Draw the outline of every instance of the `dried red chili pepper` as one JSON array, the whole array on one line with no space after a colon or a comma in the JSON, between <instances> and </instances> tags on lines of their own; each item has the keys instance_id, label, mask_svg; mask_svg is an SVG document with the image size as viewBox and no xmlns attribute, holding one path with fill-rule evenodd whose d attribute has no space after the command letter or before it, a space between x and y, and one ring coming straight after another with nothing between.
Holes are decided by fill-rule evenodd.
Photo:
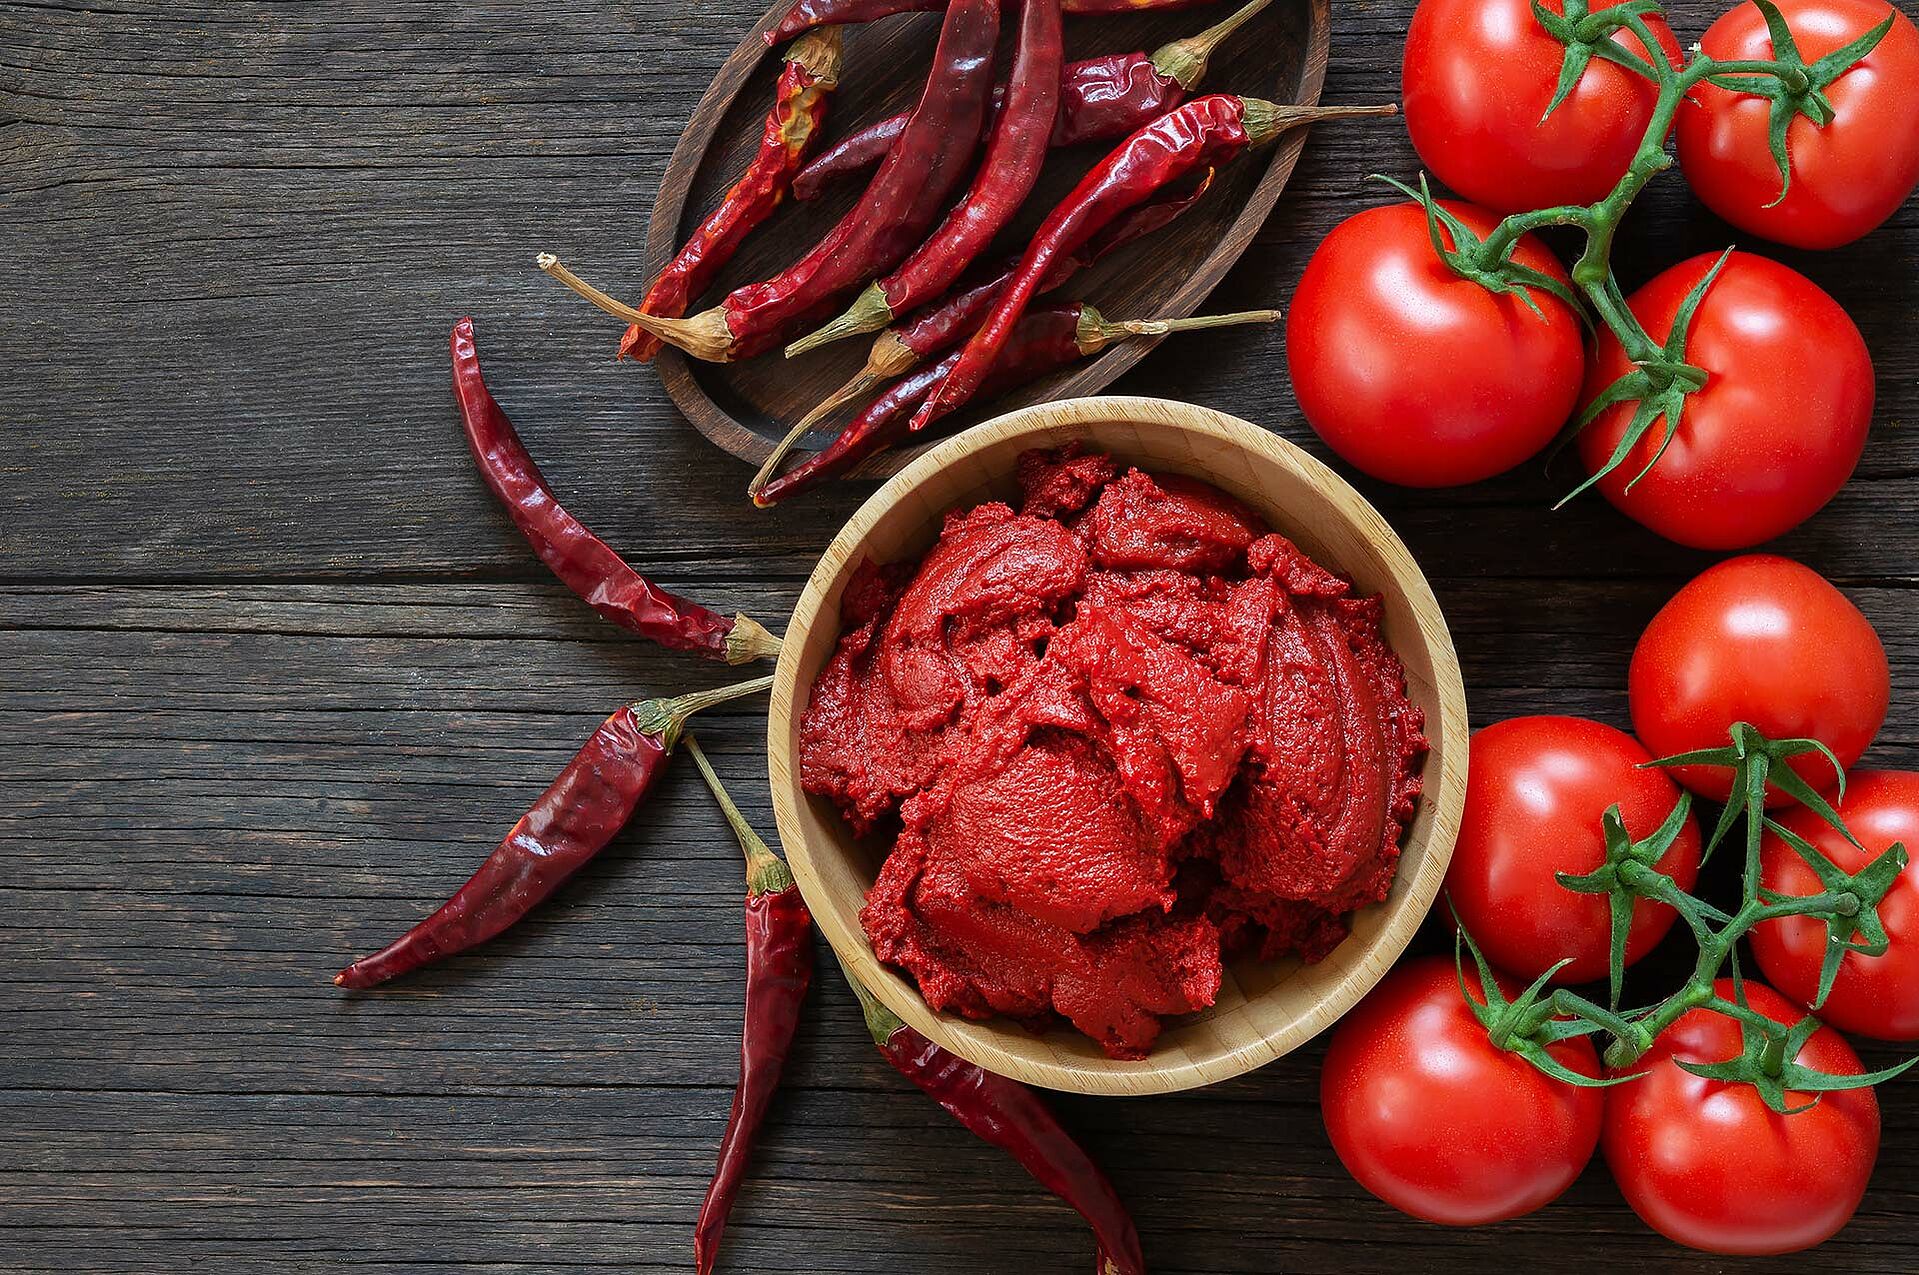
<instances>
[{"instance_id":1,"label":"dried red chili pepper","mask_svg":"<svg viewBox=\"0 0 1919 1275\"><path fill-rule=\"evenodd\" d=\"M1109 321L1089 304L1078 302L1028 311L981 386L982 395L989 396L1031 381L1073 361L1096 354L1114 342L1136 336L1158 337L1182 331L1278 321L1280 311L1266 310L1179 319ZM784 475L767 483L754 499L765 508L842 473L872 455L906 438L910 413L958 362L962 353L956 350L938 363L916 370L891 386L844 429L834 442Z\"/></svg>"},{"instance_id":2,"label":"dried red chili pepper","mask_svg":"<svg viewBox=\"0 0 1919 1275\"><path fill-rule=\"evenodd\" d=\"M653 585L560 505L512 425L487 388L478 359L471 318L457 321L450 337L453 386L469 448L485 482L544 563L578 595L609 621L671 649L693 652L734 665L777 655L780 641L757 622L741 614L729 618Z\"/></svg>"},{"instance_id":3,"label":"dried red chili pepper","mask_svg":"<svg viewBox=\"0 0 1919 1275\"><path fill-rule=\"evenodd\" d=\"M948 7L949 0L797 0L777 24L762 35L770 48L813 28L826 25L864 23L900 13L937 11ZM1064 0L1063 12L1079 15L1106 15L1138 11L1168 11L1204 5L1214 0Z\"/></svg>"},{"instance_id":4,"label":"dried red chili pepper","mask_svg":"<svg viewBox=\"0 0 1919 1275\"><path fill-rule=\"evenodd\" d=\"M983 319L1019 261L1016 256L1005 261L989 277L919 311L875 339L864 368L857 375L796 423L774 448L748 486L749 497L763 505L760 495L798 441L817 423L879 385L910 372L923 361L965 340ZM1051 291L1107 254L1166 225L1195 204L1211 184L1210 170L1189 191L1159 199L1128 212L1075 252L1059 260L1040 291Z\"/></svg>"},{"instance_id":5,"label":"dried red chili pepper","mask_svg":"<svg viewBox=\"0 0 1919 1275\"><path fill-rule=\"evenodd\" d=\"M1225 39L1269 4L1271 0L1255 0L1205 32L1168 43L1150 55L1142 52L1111 54L1068 64L1062 69L1061 100L1048 145L1055 148L1125 136L1181 103L1205 74L1211 55ZM811 201L830 183L880 163L909 118L903 112L855 131L812 158L791 181L795 200ZM988 111L987 126L992 127L1003 104L1005 85L999 85Z\"/></svg>"},{"instance_id":6,"label":"dried red chili pepper","mask_svg":"<svg viewBox=\"0 0 1919 1275\"><path fill-rule=\"evenodd\" d=\"M1352 115L1391 114L1396 108L1324 108L1281 105L1222 93L1194 99L1134 133L1089 173L1043 223L987 318L970 338L957 363L917 411L911 426L916 431L967 402L980 388L1026 308L1060 257L1072 252L1118 216L1190 172L1230 160L1251 147L1273 139L1287 129L1319 119Z\"/></svg>"},{"instance_id":7,"label":"dried red chili pepper","mask_svg":"<svg viewBox=\"0 0 1919 1275\"><path fill-rule=\"evenodd\" d=\"M683 742L740 843L747 867L745 1012L741 1048L741 1071L714 1171L694 1232L697 1275L710 1275L716 1261L728 1216L744 1178L752 1143L771 1103L797 1027L813 969L812 921L789 868L752 829L728 794L695 739L690 733Z\"/></svg>"},{"instance_id":8,"label":"dried red chili pepper","mask_svg":"<svg viewBox=\"0 0 1919 1275\"><path fill-rule=\"evenodd\" d=\"M365 989L482 944L514 925L595 857L625 825L653 787L689 718L700 710L770 688L771 676L719 689L628 705L610 715L471 877L442 907L389 946L344 968L333 981L349 989Z\"/></svg>"},{"instance_id":9,"label":"dried red chili pepper","mask_svg":"<svg viewBox=\"0 0 1919 1275\"><path fill-rule=\"evenodd\" d=\"M642 313L664 317L683 317L690 302L705 291L751 231L776 210L821 133L829 98L837 83L842 61L842 31L836 26L806 33L786 51L783 69L776 86L774 104L765 121L760 149L745 171L693 233L674 259L659 273L639 307ZM619 357L649 361L661 347L657 339L635 325L628 328L619 348Z\"/></svg>"},{"instance_id":10,"label":"dried red chili pepper","mask_svg":"<svg viewBox=\"0 0 1919 1275\"><path fill-rule=\"evenodd\" d=\"M689 319L666 319L635 313L630 320L666 343L704 361L730 361L780 340L852 288L896 266L922 240L964 177L979 136L992 81L992 61L999 28L1000 0L954 0L946 12L933 67L912 120L861 197L830 233L800 260L773 278L733 290L721 304ZM572 286L568 275L548 270Z\"/></svg>"},{"instance_id":11,"label":"dried red chili pepper","mask_svg":"<svg viewBox=\"0 0 1919 1275\"><path fill-rule=\"evenodd\" d=\"M789 358L841 338L885 327L897 315L942 296L1011 220L1035 185L1046 155L1048 132L1059 110L1063 36L1059 0L1022 0L1022 16L1005 104L971 188L936 231L888 275L863 289L847 313L785 349Z\"/></svg>"},{"instance_id":12,"label":"dried red chili pepper","mask_svg":"<svg viewBox=\"0 0 1919 1275\"><path fill-rule=\"evenodd\" d=\"M1100 1251L1099 1271L1104 1275L1145 1275L1144 1259L1134 1223L1105 1174L1030 1088L968 1062L926 1038L888 1009L842 964L842 970L859 1000L869 1033L885 1059L959 1122L986 1142L1007 1152L1043 1186L1076 1210L1089 1223Z\"/></svg>"}]
</instances>

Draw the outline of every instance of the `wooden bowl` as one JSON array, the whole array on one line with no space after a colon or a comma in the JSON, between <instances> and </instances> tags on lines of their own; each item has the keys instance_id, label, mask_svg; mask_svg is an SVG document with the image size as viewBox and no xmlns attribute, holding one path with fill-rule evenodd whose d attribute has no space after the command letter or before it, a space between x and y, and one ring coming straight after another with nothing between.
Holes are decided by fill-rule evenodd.
<instances>
[{"instance_id":1,"label":"wooden bowl","mask_svg":"<svg viewBox=\"0 0 1919 1275\"><path fill-rule=\"evenodd\" d=\"M1056 295L1091 300L1113 319L1191 316L1257 235L1294 169L1308 130L1296 128L1270 147L1223 166L1203 200L1169 226L1083 272ZM791 5L779 0L726 61L698 104L669 161L648 230L643 274L622 275L601 261L570 263L620 296L637 297L744 168L759 142L780 64L761 37ZM678 408L701 432L736 457L758 465L789 426L848 380L862 365L871 339L849 339L789 362L776 352L737 364L698 363L668 349L655 361L664 386ZM1308 105L1318 103L1329 51L1329 0L1277 0L1218 49L1196 93L1231 92ZM844 70L828 110L827 141L911 107L922 89L941 14L900 15L846 30ZM734 287L775 274L821 238L866 184L856 179L839 183L811 202L789 203L750 237L701 304L713 304ZM1153 51L1166 42L1204 30L1227 15L1239 0L1224 0L1205 8L1067 19L1068 60L1112 52ZM986 415L1014 406L1095 393L1140 361L1158 342L1134 339L1004 396ZM1041 219L1117 141L1056 150L1026 207L1002 240L1008 251L1026 243ZM915 453L903 449L879 455L858 471L862 477L891 474ZM815 450L831 438L831 428L804 443ZM1009 21L999 61L1005 67L1011 40ZM982 419L976 413L959 417L957 425Z\"/></svg>"},{"instance_id":2,"label":"wooden bowl","mask_svg":"<svg viewBox=\"0 0 1919 1275\"><path fill-rule=\"evenodd\" d=\"M1231 1078L1277 1058L1326 1028L1371 988L1404 950L1437 895L1453 848L1465 791L1469 738L1460 670L1444 619L1425 579L1398 536L1344 480L1299 449L1264 429L1208 409L1158 399L1106 396L1035 406L1013 412L935 446L886 483L860 508L826 550L790 618L772 695L767 751L778 830L807 903L841 960L901 1018L944 1047L986 1068L1034 1085L1082 1093L1124 1095L1174 1091ZM859 562L916 559L931 545L946 511L1016 495L1015 458L1029 447L1056 447L1073 438L1147 469L1201 477L1247 503L1321 563L1350 575L1361 592L1384 596L1384 636L1405 664L1409 697L1424 710L1431 749L1424 762L1424 789L1389 899L1355 914L1350 937L1320 963L1242 961L1230 965L1215 1007L1169 1023L1150 1057L1138 1062L1110 1061L1090 1039L1066 1027L1038 1036L1007 1020L968 1021L930 1011L911 981L876 960L857 916L888 847L884 837L856 840L828 802L804 794L798 781L799 723L812 683L837 644L840 595Z\"/></svg>"}]
</instances>

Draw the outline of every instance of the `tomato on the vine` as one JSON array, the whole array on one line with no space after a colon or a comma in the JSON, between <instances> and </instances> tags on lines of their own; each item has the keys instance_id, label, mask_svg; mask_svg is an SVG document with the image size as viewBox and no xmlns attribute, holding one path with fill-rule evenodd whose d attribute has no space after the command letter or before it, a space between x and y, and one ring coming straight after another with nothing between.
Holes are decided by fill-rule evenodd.
<instances>
[{"instance_id":1,"label":"tomato on the vine","mask_svg":"<svg viewBox=\"0 0 1919 1275\"><path fill-rule=\"evenodd\" d=\"M1675 1060L1710 1064L1740 1057L1744 1041L1737 1022L1708 1009L1692 1009L1656 1038L1649 1052L1630 1069L1645 1076L1606 1090L1603 1144L1607 1164L1631 1207L1648 1225L1676 1242L1712 1252L1759 1255L1797 1251L1824 1241L1846 1224L1863 1196L1879 1149L1880 1125L1877 1101L1870 1088L1814 1094L1786 1091L1790 1107L1817 1103L1791 1115L1776 1114L1750 1084L1706 1079L1681 1069ZM1821 1026L1795 1057L1802 1065L1835 1075L1857 1075L1864 1071L1856 1054L1837 1032ZM1747 980L1743 989L1750 1008L1783 1024L1797 1023L1805 1014L1771 989ZM1734 1000L1733 982L1727 978L1715 984L1719 997Z\"/></svg>"},{"instance_id":2,"label":"tomato on the vine","mask_svg":"<svg viewBox=\"0 0 1919 1275\"><path fill-rule=\"evenodd\" d=\"M1893 1040L1919 1040L1919 860L1908 865L1876 908L1891 944L1882 956L1847 953L1818 1016L1835 1027L1870 1037ZM1810 809L1796 808L1775 816L1782 826L1806 841L1843 873L1856 873L1897 841L1919 856L1919 773L1904 771L1860 771L1850 776L1838 812L1865 849L1855 846ZM1803 1005L1815 1000L1827 943L1827 925L1810 917L1787 917L1760 924L1751 933L1752 948L1767 979L1781 992ZM1816 895L1824 888L1818 876L1780 836L1769 832L1762 845L1762 882L1767 889L1794 896Z\"/></svg>"},{"instance_id":3,"label":"tomato on the vine","mask_svg":"<svg viewBox=\"0 0 1919 1275\"><path fill-rule=\"evenodd\" d=\"M1544 290L1533 289L1536 315L1518 295L1496 293L1457 274L1434 252L1424 209L1410 202L1362 211L1335 228L1317 248L1294 293L1287 321L1287 358L1295 394L1310 425L1335 452L1368 475L1403 485L1433 488L1475 482L1508 469L1540 451L1562 427L1578 396L1584 360L1582 325L1570 306ZM1565 271L1538 239L1528 235L1517 246L1513 259L1566 285ZM1498 220L1482 208L1441 201L1474 235L1485 236Z\"/></svg>"},{"instance_id":4,"label":"tomato on the vine","mask_svg":"<svg viewBox=\"0 0 1919 1275\"><path fill-rule=\"evenodd\" d=\"M1457 917L1494 966L1530 980L1562 959L1571 958L1558 982L1586 982L1608 976L1611 915L1607 896L1574 892L1556 882L1555 873L1584 874L1600 867L1606 856L1601 816L1617 803L1625 829L1635 839L1647 837L1663 824L1681 797L1679 786L1660 770L1640 768L1652 758L1634 737L1604 724L1575 717L1537 716L1510 719L1481 729L1472 737L1465 806L1445 889ZM1641 899L1635 903L1625 951L1627 965L1641 959L1664 935L1678 917L1669 907ZM1696 881L1701 850L1699 826L1691 817L1656 866L1688 892Z\"/></svg>"},{"instance_id":5,"label":"tomato on the vine","mask_svg":"<svg viewBox=\"0 0 1919 1275\"><path fill-rule=\"evenodd\" d=\"M1321 1072L1321 1111L1332 1145L1345 1167L1369 1192L1417 1218L1452 1225L1476 1225L1516 1217L1540 1208L1561 1194L1590 1160L1598 1140L1604 1102L1601 1089L1580 1087L1549 1077L1518 1054L1495 1046L1462 997L1454 962L1436 957L1411 961L1396 969L1338 1023ZM1548 1047L1556 1062L1584 1076L1600 1074L1592 1043L1581 1036ZM1468 985L1479 995L1480 983L1469 967Z\"/></svg>"},{"instance_id":6,"label":"tomato on the vine","mask_svg":"<svg viewBox=\"0 0 1919 1275\"><path fill-rule=\"evenodd\" d=\"M1597 486L1626 515L1679 544L1708 549L1746 548L1789 531L1823 507L1849 479L1865 447L1874 401L1873 365L1861 333L1838 303L1804 276L1767 258L1734 251L1707 288L1687 332L1684 362L1707 373L1703 387L1685 397L1681 421L1657 420ZM1627 306L1654 342L1665 343L1686 296L1712 272L1719 255L1704 254L1666 270L1630 296ZM1627 401L1607 408L1578 434L1578 450L1588 474L1600 472L1625 436L1636 406ZM1590 403L1635 366L1612 331L1601 329L1586 383L1584 401Z\"/></svg>"},{"instance_id":7,"label":"tomato on the vine","mask_svg":"<svg viewBox=\"0 0 1919 1275\"><path fill-rule=\"evenodd\" d=\"M1677 118L1677 151L1684 176L1705 204L1735 226L1773 240L1805 248L1828 249L1856 240L1888 219L1919 182L1919 27L1884 0L1775 0L1803 60L1810 64L1864 36L1892 14L1893 25L1877 46L1822 91L1833 117L1822 127L1803 114L1791 119L1786 137L1792 175L1786 186L1769 143L1772 106L1770 99L1705 83L1693 89ZM1767 24L1757 5L1742 2L1719 18L1700 40L1703 52L1719 60L1764 60L1776 56Z\"/></svg>"},{"instance_id":8,"label":"tomato on the vine","mask_svg":"<svg viewBox=\"0 0 1919 1275\"><path fill-rule=\"evenodd\" d=\"M1733 723L1746 722L1770 739L1812 738L1826 745L1849 770L1877 735L1889 707L1890 681L1886 652L1875 630L1858 608L1817 572L1781 556L1751 555L1716 564L1688 583L1655 615L1636 644L1629 670L1629 700L1636 735L1656 757L1725 746ZM1671 772L1684 786L1721 802L1729 794L1730 772L1717 767L1680 767ZM1829 761L1815 752L1792 758L1791 767L1818 791L1830 790L1838 780Z\"/></svg>"},{"instance_id":9,"label":"tomato on the vine","mask_svg":"<svg viewBox=\"0 0 1919 1275\"><path fill-rule=\"evenodd\" d=\"M1402 70L1404 115L1423 165L1460 196L1503 213L1599 201L1621 180L1650 125L1658 92L1654 81L1603 58L1592 58L1568 96L1547 115L1568 49L1536 20L1529 0L1421 0L1408 29ZM1663 56L1676 65L1680 57L1678 42L1662 17L1655 13L1646 19ZM1612 37L1622 49L1646 61L1652 56L1635 34L1623 30ZM1544 7L1555 15L1563 13L1562 0L1545 0ZM1590 6L1595 13L1614 7L1603 0Z\"/></svg>"}]
</instances>

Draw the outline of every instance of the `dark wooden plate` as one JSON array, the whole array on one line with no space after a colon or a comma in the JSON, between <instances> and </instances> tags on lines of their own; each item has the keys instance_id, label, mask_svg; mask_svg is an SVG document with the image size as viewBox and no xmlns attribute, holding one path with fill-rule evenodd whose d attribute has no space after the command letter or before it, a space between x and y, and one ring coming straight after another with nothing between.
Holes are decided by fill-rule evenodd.
<instances>
[{"instance_id":1,"label":"dark wooden plate","mask_svg":"<svg viewBox=\"0 0 1919 1275\"><path fill-rule=\"evenodd\" d=\"M1169 226L1081 273L1059 295L1089 299L1111 318L1190 316L1253 240L1291 175L1308 131L1299 128L1274 147L1224 167L1202 201ZM760 36L789 6L781 0L743 40L708 88L671 156L649 227L647 277L652 278L742 170L758 144L780 62ZM669 350L656 363L669 395L695 427L730 453L757 465L789 425L852 376L862 365L871 337L846 340L793 361L772 353L738 364L702 364ZM1292 103L1318 103L1329 47L1329 0L1277 0L1218 50L1196 92L1227 91ZM893 17L847 30L844 70L828 118L828 139L910 107L920 94L941 18L937 13ZM864 182L853 178L809 203L790 202L755 233L701 304L712 304L733 287L774 274L823 236L859 194ZM1188 11L1067 19L1068 60L1109 52L1152 51L1168 41L1202 30L1230 12L1231 0ZM1026 404L1098 393L1147 354L1156 342L1135 339L955 419L956 426ZM1005 242L1014 249L1111 144L1096 143L1057 152ZM898 470L918 449L876 457L861 473L878 477ZM637 297L644 285L621 289Z\"/></svg>"}]
</instances>

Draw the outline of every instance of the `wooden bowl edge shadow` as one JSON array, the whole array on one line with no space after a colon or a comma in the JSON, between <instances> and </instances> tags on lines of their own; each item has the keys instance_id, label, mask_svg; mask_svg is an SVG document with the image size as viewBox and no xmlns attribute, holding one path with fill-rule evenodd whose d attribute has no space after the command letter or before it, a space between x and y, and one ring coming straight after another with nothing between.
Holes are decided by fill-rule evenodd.
<instances>
[{"instance_id":1,"label":"wooden bowl edge shadow","mask_svg":"<svg viewBox=\"0 0 1919 1275\"><path fill-rule=\"evenodd\" d=\"M795 605L769 708L768 766L778 832L809 907L839 958L900 1018L940 1045L988 1069L1040 1087L1097 1095L1145 1095L1198 1087L1241 1075L1302 1045L1357 1003L1403 953L1436 898L1452 852L1464 801L1468 745L1465 697L1458 661L1438 602L1404 544L1365 499L1324 465L1274 433L1211 409L1151 398L1101 397L1024 407L940 444L873 493L834 538ZM1091 435L1154 466L1177 469L1179 460L1150 452L1141 429L1182 443L1196 471L1237 495L1262 467L1320 504L1308 515L1340 520L1300 535L1297 510L1274 522L1318 558L1324 535L1346 542L1346 555L1320 559L1348 569L1363 554L1369 592L1387 580L1388 628L1412 627L1387 636L1407 668L1409 690L1426 711L1430 750L1423 766L1425 793L1403 844L1402 864L1387 901L1356 913L1349 939L1318 965L1236 963L1214 1009L1176 1021L1143 1062L1114 1062L1067 1028L1036 1037L1004 1019L971 1022L933 1012L910 980L877 961L857 921L865 887L842 849L843 827L801 791L795 769L801 699L838 638L838 593L874 531L915 525L923 543L944 511L978 500L985 486L1010 476L1010 462L995 470L984 456ZM1191 450L1196 441L1222 454L1239 453L1238 473L1201 465ZM1253 990L1249 999L1239 977L1250 972ZM1273 499L1252 500L1272 514Z\"/></svg>"},{"instance_id":2,"label":"wooden bowl edge shadow","mask_svg":"<svg viewBox=\"0 0 1919 1275\"><path fill-rule=\"evenodd\" d=\"M762 58L771 55L762 38L789 6L791 0L777 0L728 58L703 95L671 153L649 221L646 250L647 278L653 279L678 248L679 230L698 168L712 136ZM1295 170L1311 127L1305 125L1281 139L1257 187L1200 268L1173 291L1155 317L1190 317L1242 256L1272 212ZM774 441L735 419L706 391L690 359L669 346L658 353L653 363L672 403L703 435L733 457L758 466L770 455ZM1163 337L1118 342L1047 392L1051 402L1098 393L1155 349ZM1307 41L1295 105L1319 104L1330 55L1331 0L1299 0L1308 7ZM855 475L864 479L889 478L936 443L883 454L863 464ZM1035 404L1015 390L1008 395L1008 410Z\"/></svg>"}]
</instances>

